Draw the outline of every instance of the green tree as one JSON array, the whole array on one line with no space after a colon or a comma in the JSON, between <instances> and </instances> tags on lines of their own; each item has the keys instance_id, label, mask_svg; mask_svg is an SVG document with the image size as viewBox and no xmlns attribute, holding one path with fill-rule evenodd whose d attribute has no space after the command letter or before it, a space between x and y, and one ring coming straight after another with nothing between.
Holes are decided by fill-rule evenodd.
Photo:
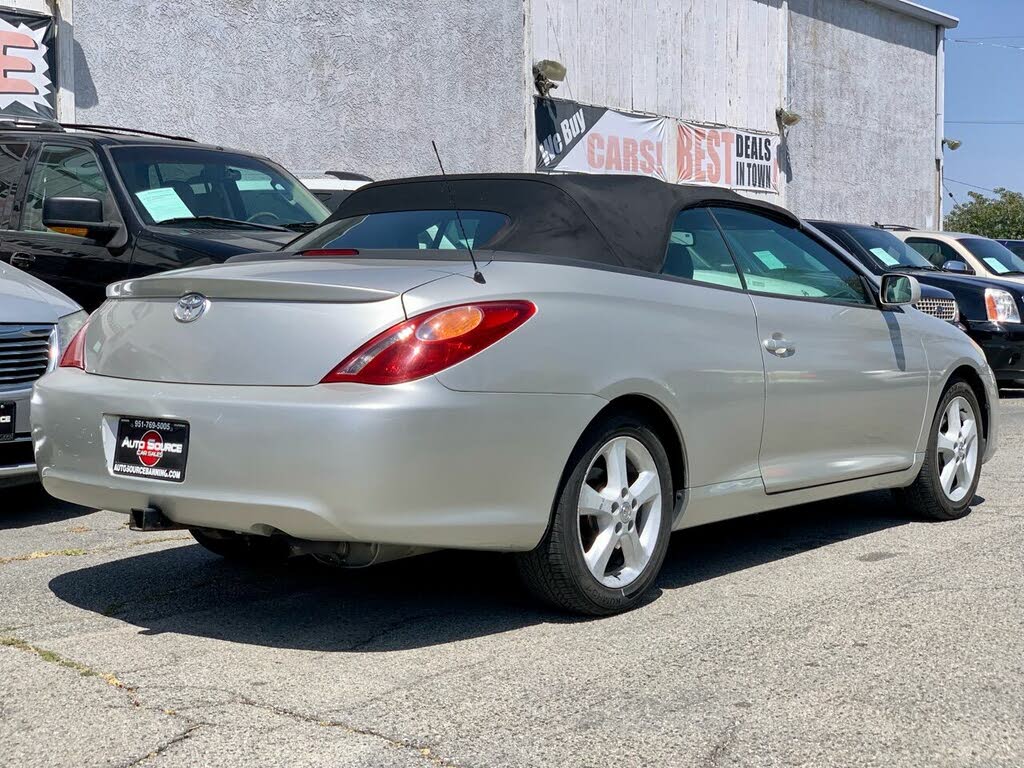
<instances>
[{"instance_id":1,"label":"green tree","mask_svg":"<svg viewBox=\"0 0 1024 768\"><path fill-rule=\"evenodd\" d=\"M1024 194L1003 188L993 190L998 197L992 198L973 191L968 192L969 202L956 204L945 219L944 228L949 231L969 233L992 238L1007 239L1024 239Z\"/></svg>"}]
</instances>

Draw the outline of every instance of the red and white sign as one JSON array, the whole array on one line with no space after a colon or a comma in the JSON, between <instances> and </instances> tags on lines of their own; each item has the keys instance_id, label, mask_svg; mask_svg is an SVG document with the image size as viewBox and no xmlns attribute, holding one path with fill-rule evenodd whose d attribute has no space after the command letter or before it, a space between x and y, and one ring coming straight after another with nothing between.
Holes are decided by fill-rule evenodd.
<instances>
[{"instance_id":1,"label":"red and white sign","mask_svg":"<svg viewBox=\"0 0 1024 768\"><path fill-rule=\"evenodd\" d=\"M641 115L559 99L537 99L535 109L537 148L536 169L543 172L578 172L600 174L640 174L679 184L706 184L737 189L777 193L779 189L778 134L765 132L760 133L728 127L710 127L665 117Z\"/></svg>"},{"instance_id":2,"label":"red and white sign","mask_svg":"<svg viewBox=\"0 0 1024 768\"><path fill-rule=\"evenodd\" d=\"M0 15L0 112L11 114L22 114L51 118L55 116L53 97L54 90L53 75L50 70L50 51L53 39L53 26L52 19L22 12L2 11Z\"/></svg>"},{"instance_id":3,"label":"red and white sign","mask_svg":"<svg viewBox=\"0 0 1024 768\"><path fill-rule=\"evenodd\" d=\"M778 192L778 135L758 134L731 128L706 127L680 121L677 125L676 182L702 184L756 191Z\"/></svg>"}]
</instances>

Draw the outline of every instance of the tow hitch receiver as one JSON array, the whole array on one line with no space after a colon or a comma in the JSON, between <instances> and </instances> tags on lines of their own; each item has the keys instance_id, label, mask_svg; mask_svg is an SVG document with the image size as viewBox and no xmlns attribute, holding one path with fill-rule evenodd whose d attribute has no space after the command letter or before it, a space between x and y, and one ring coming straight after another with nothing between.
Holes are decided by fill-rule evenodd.
<instances>
[{"instance_id":1,"label":"tow hitch receiver","mask_svg":"<svg viewBox=\"0 0 1024 768\"><path fill-rule=\"evenodd\" d=\"M160 531L182 529L186 527L176 523L165 516L160 509L154 506L150 506L143 508L132 508L129 517L129 528L133 531Z\"/></svg>"}]
</instances>

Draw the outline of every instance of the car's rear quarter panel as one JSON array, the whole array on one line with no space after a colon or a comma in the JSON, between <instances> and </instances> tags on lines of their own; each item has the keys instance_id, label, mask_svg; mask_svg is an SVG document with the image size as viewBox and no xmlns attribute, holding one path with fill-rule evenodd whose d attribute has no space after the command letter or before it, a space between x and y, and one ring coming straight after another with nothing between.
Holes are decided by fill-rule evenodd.
<instances>
[{"instance_id":1,"label":"car's rear quarter panel","mask_svg":"<svg viewBox=\"0 0 1024 768\"><path fill-rule=\"evenodd\" d=\"M403 296L410 315L470 298L527 298L538 306L537 314L509 337L472 358L437 375L446 388L465 391L595 394L609 401L622 395L641 394L660 404L675 422L685 445L700 446L687 454L687 485L704 485L760 476L757 463L763 417L764 377L753 311L749 297L741 292L629 273L554 264L519 262L492 262L485 270L487 282L482 286L464 278L450 278L416 288Z\"/></svg>"}]
</instances>

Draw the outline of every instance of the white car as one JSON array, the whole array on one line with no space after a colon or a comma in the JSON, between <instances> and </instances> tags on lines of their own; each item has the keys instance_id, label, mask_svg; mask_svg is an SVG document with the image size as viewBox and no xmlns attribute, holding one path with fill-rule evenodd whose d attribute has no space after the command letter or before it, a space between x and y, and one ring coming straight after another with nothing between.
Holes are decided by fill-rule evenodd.
<instances>
[{"instance_id":1,"label":"white car","mask_svg":"<svg viewBox=\"0 0 1024 768\"><path fill-rule=\"evenodd\" d=\"M935 266L941 269L1020 283L1024 281L1024 259L997 241L978 235L966 233L913 230L894 230L894 234L924 256Z\"/></svg>"},{"instance_id":2,"label":"white car","mask_svg":"<svg viewBox=\"0 0 1024 768\"><path fill-rule=\"evenodd\" d=\"M34 382L54 367L59 355L73 336L84 324L88 316L82 308L62 293L22 271L0 262L0 487L35 481L37 477L29 424L29 406Z\"/></svg>"},{"instance_id":3,"label":"white car","mask_svg":"<svg viewBox=\"0 0 1024 768\"><path fill-rule=\"evenodd\" d=\"M298 174L300 181L333 213L344 200L355 190L372 181L371 177L360 174L340 171L327 171L322 174L315 172Z\"/></svg>"}]
</instances>

